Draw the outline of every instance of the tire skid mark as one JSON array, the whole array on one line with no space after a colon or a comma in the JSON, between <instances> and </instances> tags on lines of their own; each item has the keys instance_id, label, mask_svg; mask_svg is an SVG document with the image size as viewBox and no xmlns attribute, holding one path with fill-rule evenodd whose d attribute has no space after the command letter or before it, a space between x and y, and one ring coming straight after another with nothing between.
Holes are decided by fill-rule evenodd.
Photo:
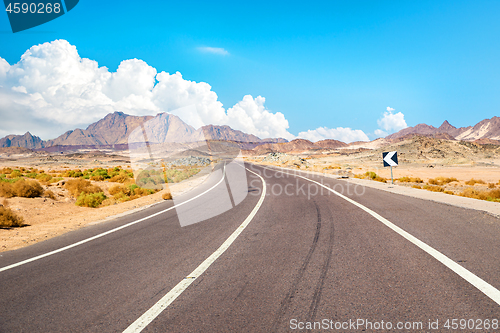
<instances>
[{"instance_id":1,"label":"tire skid mark","mask_svg":"<svg viewBox=\"0 0 500 333\"><path fill-rule=\"evenodd\" d=\"M314 321L315 316L321 299L321 295L326 277L330 266L330 262L332 257L334 241L334 224L331 220L331 226L330 237L327 250L326 251L326 255L324 263L321 269L320 277L316 286L311 304L309 310L306 321L310 322ZM318 218L321 219L320 212L318 208Z\"/></svg>"},{"instance_id":2,"label":"tire skid mark","mask_svg":"<svg viewBox=\"0 0 500 333\"><path fill-rule=\"evenodd\" d=\"M302 279L305 272L313 254L315 250L319 239L321 228L321 218L318 205L315 201L313 201L316 207L318 219L317 217L316 231L310 248L293 282L291 287L286 295L282 301L275 320L273 325L272 332L276 332L283 318L287 311L293 297L297 290L299 284Z\"/></svg>"}]
</instances>

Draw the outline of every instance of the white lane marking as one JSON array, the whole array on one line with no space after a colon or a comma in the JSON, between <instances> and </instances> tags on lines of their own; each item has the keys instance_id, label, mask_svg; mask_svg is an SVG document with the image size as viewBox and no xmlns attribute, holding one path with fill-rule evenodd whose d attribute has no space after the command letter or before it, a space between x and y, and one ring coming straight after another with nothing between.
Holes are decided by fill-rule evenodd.
<instances>
[{"instance_id":1,"label":"white lane marking","mask_svg":"<svg viewBox=\"0 0 500 333\"><path fill-rule=\"evenodd\" d=\"M150 323L178 297L182 292L186 290L193 281L204 273L229 247L234 241L243 231L251 221L261 206L264 200L266 192L266 185L265 180L261 176L247 168L247 170L261 178L263 185L263 190L260 198L257 204L248 216L243 222L219 248L203 262L190 274L180 282L154 305L126 329L123 333L140 332Z\"/></svg>"},{"instance_id":2,"label":"white lane marking","mask_svg":"<svg viewBox=\"0 0 500 333\"><path fill-rule=\"evenodd\" d=\"M224 180L225 176L225 163L223 175L219 182L212 187L200 194L183 202L161 211L140 219L110 230L105 232L83 240L50 252L34 257L25 260L11 265L0 268L0 272L8 270L37 260L72 248L102 237L120 230L133 225L144 221L164 213L173 209L189 202L205 194L210 191L216 187Z\"/></svg>"},{"instance_id":3,"label":"white lane marking","mask_svg":"<svg viewBox=\"0 0 500 333\"><path fill-rule=\"evenodd\" d=\"M323 184L299 175L294 175L296 176L317 184L323 187L349 202L355 205L374 217L391 229L409 241L423 250L443 264L468 282L478 289L495 302L500 305L500 291L485 281L468 270L446 256L397 226L377 213L359 203L328 187ZM266 169L273 170L268 168Z\"/></svg>"}]
</instances>

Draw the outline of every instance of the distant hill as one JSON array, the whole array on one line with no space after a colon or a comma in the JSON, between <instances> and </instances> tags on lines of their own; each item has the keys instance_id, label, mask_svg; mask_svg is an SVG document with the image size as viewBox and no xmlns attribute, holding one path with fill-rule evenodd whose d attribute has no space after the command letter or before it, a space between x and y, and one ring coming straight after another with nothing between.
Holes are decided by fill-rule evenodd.
<instances>
[{"instance_id":1,"label":"distant hill","mask_svg":"<svg viewBox=\"0 0 500 333\"><path fill-rule=\"evenodd\" d=\"M44 144L43 140L36 136L34 136L29 132L27 132L23 135L9 135L1 139L0 140L0 148L11 147L19 147L31 149L42 148Z\"/></svg>"},{"instance_id":2,"label":"distant hill","mask_svg":"<svg viewBox=\"0 0 500 333\"><path fill-rule=\"evenodd\" d=\"M457 128L453 126L447 121L445 120L441 126L437 128L426 124L419 124L413 127L409 127L401 130L386 137L389 140L400 140L415 135L431 136L435 138L444 139L449 139L471 141L482 139L500 140L500 118L496 116L490 119L486 119L478 123L474 126L463 127Z\"/></svg>"},{"instance_id":3,"label":"distant hill","mask_svg":"<svg viewBox=\"0 0 500 333\"><path fill-rule=\"evenodd\" d=\"M210 140L219 141L230 141L240 143L249 143L245 147L253 148L257 145L268 142L275 143L288 141L282 138L267 139L263 140L254 135L248 134L225 125L221 126L211 125L203 126L197 130L184 122L177 116L167 113L160 113L155 116L132 116L119 111L107 115L102 119L89 125L86 129L76 129L67 132L54 139L45 141L28 132L23 135L10 135L0 139L0 147L19 147L33 149L50 149L55 151L73 149L79 149L84 147L89 149L103 147L107 148L126 149L131 134L138 126L144 126L144 131L147 135L147 141L152 143L175 142L184 142Z\"/></svg>"},{"instance_id":4,"label":"distant hill","mask_svg":"<svg viewBox=\"0 0 500 333\"><path fill-rule=\"evenodd\" d=\"M308 140L302 139L295 139L289 142L275 143L268 143L260 145L247 152L248 154L255 155L261 155L273 152L290 153L299 153L308 151L321 150L336 149L341 148L348 147L348 144L337 140L328 139L319 141L315 143Z\"/></svg>"}]
</instances>

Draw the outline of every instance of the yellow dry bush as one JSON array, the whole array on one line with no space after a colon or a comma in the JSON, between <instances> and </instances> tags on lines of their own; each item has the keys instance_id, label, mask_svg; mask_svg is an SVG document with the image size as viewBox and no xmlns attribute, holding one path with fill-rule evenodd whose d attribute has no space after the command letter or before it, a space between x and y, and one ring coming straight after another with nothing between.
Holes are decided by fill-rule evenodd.
<instances>
[{"instance_id":1,"label":"yellow dry bush","mask_svg":"<svg viewBox=\"0 0 500 333\"><path fill-rule=\"evenodd\" d=\"M79 178L75 179L68 180L64 186L70 193L70 194L76 198L77 197L83 192L85 194L91 194L96 193L103 192L101 188L95 185L91 184L91 182L87 180Z\"/></svg>"},{"instance_id":2,"label":"yellow dry bush","mask_svg":"<svg viewBox=\"0 0 500 333\"><path fill-rule=\"evenodd\" d=\"M495 188L495 184L493 183L488 183L488 188L490 189Z\"/></svg>"},{"instance_id":3,"label":"yellow dry bush","mask_svg":"<svg viewBox=\"0 0 500 333\"><path fill-rule=\"evenodd\" d=\"M36 179L42 182L48 183L52 178L52 176L48 174L43 173L36 175Z\"/></svg>"},{"instance_id":4,"label":"yellow dry bush","mask_svg":"<svg viewBox=\"0 0 500 333\"><path fill-rule=\"evenodd\" d=\"M129 187L122 185L114 185L116 186L112 186L109 190L109 192L111 195L115 195L121 193L122 193L126 195L130 195L131 193L131 191Z\"/></svg>"},{"instance_id":5,"label":"yellow dry bush","mask_svg":"<svg viewBox=\"0 0 500 333\"><path fill-rule=\"evenodd\" d=\"M481 191L471 188L466 188L464 191L459 194L461 196L478 199L485 200L487 199L487 195L486 195L485 191Z\"/></svg>"},{"instance_id":6,"label":"yellow dry bush","mask_svg":"<svg viewBox=\"0 0 500 333\"><path fill-rule=\"evenodd\" d=\"M324 170L335 169L341 169L341 167L336 165L331 165L327 166L323 168Z\"/></svg>"},{"instance_id":7,"label":"yellow dry bush","mask_svg":"<svg viewBox=\"0 0 500 333\"><path fill-rule=\"evenodd\" d=\"M7 174L7 178L18 178L22 176L22 172L21 174L20 170L13 170L8 176Z\"/></svg>"},{"instance_id":8,"label":"yellow dry bush","mask_svg":"<svg viewBox=\"0 0 500 333\"><path fill-rule=\"evenodd\" d=\"M0 206L0 228L20 227L24 225L24 223L23 218L15 214L11 209L4 206Z\"/></svg>"},{"instance_id":9,"label":"yellow dry bush","mask_svg":"<svg viewBox=\"0 0 500 333\"><path fill-rule=\"evenodd\" d=\"M422 189L423 188L419 185L413 185L412 188Z\"/></svg>"},{"instance_id":10,"label":"yellow dry bush","mask_svg":"<svg viewBox=\"0 0 500 333\"><path fill-rule=\"evenodd\" d=\"M109 179L109 183L110 182L124 183L130 180L130 179L131 178L124 174L121 174L114 176Z\"/></svg>"},{"instance_id":11,"label":"yellow dry bush","mask_svg":"<svg viewBox=\"0 0 500 333\"><path fill-rule=\"evenodd\" d=\"M46 190L44 194L44 196L49 198L53 200L56 200L56 197L54 193L50 190Z\"/></svg>"},{"instance_id":12,"label":"yellow dry bush","mask_svg":"<svg viewBox=\"0 0 500 333\"><path fill-rule=\"evenodd\" d=\"M405 182L419 183L423 183L423 180L421 178L417 177L411 177L405 176L398 179L399 182Z\"/></svg>"},{"instance_id":13,"label":"yellow dry bush","mask_svg":"<svg viewBox=\"0 0 500 333\"><path fill-rule=\"evenodd\" d=\"M15 196L15 192L11 183L4 182L0 182L0 197L9 198L13 197Z\"/></svg>"},{"instance_id":14,"label":"yellow dry bush","mask_svg":"<svg viewBox=\"0 0 500 333\"><path fill-rule=\"evenodd\" d=\"M424 187L426 190L434 192L443 192L445 191L443 187L439 186L428 186Z\"/></svg>"},{"instance_id":15,"label":"yellow dry bush","mask_svg":"<svg viewBox=\"0 0 500 333\"><path fill-rule=\"evenodd\" d=\"M481 179L477 180L473 178L471 179L470 180L465 182L466 185L470 185L472 186L476 184L484 184L486 183L482 180Z\"/></svg>"},{"instance_id":16,"label":"yellow dry bush","mask_svg":"<svg viewBox=\"0 0 500 333\"><path fill-rule=\"evenodd\" d=\"M439 186L443 185L456 181L458 181L459 180L453 177L437 177L433 179L429 179L428 183L432 185L439 185Z\"/></svg>"},{"instance_id":17,"label":"yellow dry bush","mask_svg":"<svg viewBox=\"0 0 500 333\"><path fill-rule=\"evenodd\" d=\"M103 192L93 193L86 193L82 192L78 197L78 198L75 204L79 206L87 207L96 208L106 199L106 197Z\"/></svg>"},{"instance_id":18,"label":"yellow dry bush","mask_svg":"<svg viewBox=\"0 0 500 333\"><path fill-rule=\"evenodd\" d=\"M172 196L170 192L166 192L162 194L162 199L165 200L171 200L172 198Z\"/></svg>"},{"instance_id":19,"label":"yellow dry bush","mask_svg":"<svg viewBox=\"0 0 500 333\"><path fill-rule=\"evenodd\" d=\"M20 197L31 198L39 197L43 195L44 191L41 185L37 181L31 180L26 180L22 179L12 184L12 187L16 196Z\"/></svg>"}]
</instances>

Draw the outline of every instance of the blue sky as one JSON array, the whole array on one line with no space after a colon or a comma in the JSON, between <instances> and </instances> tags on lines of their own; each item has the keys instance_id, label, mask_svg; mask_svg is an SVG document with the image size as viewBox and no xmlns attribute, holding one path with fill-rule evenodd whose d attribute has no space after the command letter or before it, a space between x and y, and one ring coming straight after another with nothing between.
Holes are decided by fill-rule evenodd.
<instances>
[{"instance_id":1,"label":"blue sky","mask_svg":"<svg viewBox=\"0 0 500 333\"><path fill-rule=\"evenodd\" d=\"M160 71L171 73L180 72L185 80L209 83L226 110L232 107L246 95L265 97L265 107L272 113L281 112L289 122L288 131L294 135L321 127L333 128L344 127L361 130L373 140L378 123L388 106L403 114L408 127L423 123L438 126L446 119L456 127L473 125L483 119L498 115L500 103L500 1L420 1L416 2L380 1L271 2L265 1L238 2L212 1L153 1L147 2L82 0L72 11L55 20L24 32L12 33L5 13L0 15L0 56L13 66L25 51L35 45L62 39L75 46L80 56L96 61L113 73L123 60L137 58ZM203 52L204 47L224 49L227 53Z\"/></svg>"}]
</instances>

